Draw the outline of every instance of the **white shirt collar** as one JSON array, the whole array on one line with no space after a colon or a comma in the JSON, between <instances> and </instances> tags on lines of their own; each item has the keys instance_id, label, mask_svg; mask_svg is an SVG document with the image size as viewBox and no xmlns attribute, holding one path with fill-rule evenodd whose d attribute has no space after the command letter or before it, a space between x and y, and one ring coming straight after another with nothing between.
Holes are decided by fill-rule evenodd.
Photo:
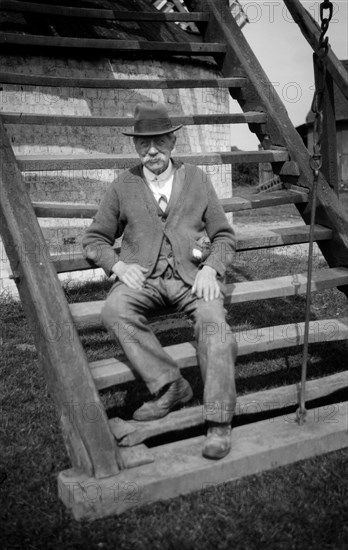
<instances>
[{"instance_id":1,"label":"white shirt collar","mask_svg":"<svg viewBox=\"0 0 348 550\"><path fill-rule=\"evenodd\" d=\"M172 177L174 169L173 163L170 159L168 166L164 172L163 172L159 175L158 176L152 172L144 166L143 167L144 176L149 183L156 182L162 183L168 180Z\"/></svg>"}]
</instances>

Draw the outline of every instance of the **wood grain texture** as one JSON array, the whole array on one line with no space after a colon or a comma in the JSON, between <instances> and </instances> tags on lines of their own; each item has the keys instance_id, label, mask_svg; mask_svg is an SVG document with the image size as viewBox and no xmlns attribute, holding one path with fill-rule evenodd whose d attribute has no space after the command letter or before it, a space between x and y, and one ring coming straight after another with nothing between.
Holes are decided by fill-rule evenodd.
<instances>
[{"instance_id":1,"label":"wood grain texture","mask_svg":"<svg viewBox=\"0 0 348 550\"><path fill-rule=\"evenodd\" d=\"M232 451L223 459L215 462L202 457L202 448L205 438L201 436L183 441L152 448L155 458L155 463L122 471L120 475L98 481L98 498L92 503L87 500L84 488L96 481L71 470L60 472L58 479L58 493L66 507L70 509L76 519L95 519L114 514L120 514L132 508L136 508L160 500L164 500L188 493L195 490L211 491L219 484L332 451L347 447L348 441L347 423L348 413L348 404L344 402L336 405L329 412L326 407L321 407L309 412L306 423L302 426L297 425L293 414L279 417L272 422L268 420L234 428L232 432ZM199 497L204 498L204 492Z\"/></svg>"}]
</instances>

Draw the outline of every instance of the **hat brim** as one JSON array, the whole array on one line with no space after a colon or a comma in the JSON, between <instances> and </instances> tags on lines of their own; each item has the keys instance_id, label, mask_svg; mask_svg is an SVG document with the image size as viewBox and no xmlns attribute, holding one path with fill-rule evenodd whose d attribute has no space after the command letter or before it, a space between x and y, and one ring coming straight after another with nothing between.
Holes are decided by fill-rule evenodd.
<instances>
[{"instance_id":1,"label":"hat brim","mask_svg":"<svg viewBox=\"0 0 348 550\"><path fill-rule=\"evenodd\" d=\"M143 133L137 132L122 132L122 134L126 136L137 137L144 137L148 136L149 137L159 135L163 135L171 133L176 131L180 129L183 125L184 124L180 124L180 125L162 131L148 132Z\"/></svg>"}]
</instances>

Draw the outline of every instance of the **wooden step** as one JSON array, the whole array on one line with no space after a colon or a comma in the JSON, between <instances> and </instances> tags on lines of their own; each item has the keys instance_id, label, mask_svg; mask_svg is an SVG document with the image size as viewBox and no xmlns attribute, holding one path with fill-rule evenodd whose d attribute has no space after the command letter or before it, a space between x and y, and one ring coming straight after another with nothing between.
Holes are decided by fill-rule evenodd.
<instances>
[{"instance_id":1,"label":"wooden step","mask_svg":"<svg viewBox=\"0 0 348 550\"><path fill-rule=\"evenodd\" d=\"M302 295L306 293L307 274L305 273L291 275L255 281L245 281L226 285L227 289L225 301L225 305L235 304L258 300ZM101 326L100 313L105 301L99 300L98 301L84 302L70 304L70 308L74 321L77 326ZM312 291L317 291L342 286L348 284L348 270L345 268L327 268L312 273L312 281L311 285ZM169 328L165 322L161 321L158 330L166 330Z\"/></svg>"},{"instance_id":2,"label":"wooden step","mask_svg":"<svg viewBox=\"0 0 348 550\"><path fill-rule=\"evenodd\" d=\"M303 190L283 189L282 190L266 193L251 194L246 197L234 197L220 200L225 212L235 212L254 209L278 206L283 205L304 203L308 202L308 190L304 189Z\"/></svg>"},{"instance_id":3,"label":"wooden step","mask_svg":"<svg viewBox=\"0 0 348 550\"><path fill-rule=\"evenodd\" d=\"M150 438L172 432L179 432L186 429L202 425L206 422L208 410L204 410L203 405L183 408L169 414L165 417L158 420L143 422L132 420L125 421L120 418L114 418L109 421L110 427L119 445L126 447L136 446ZM245 394L238 397L235 412L235 416L253 415L273 411L272 417L279 416L279 412L286 407L295 406L298 402L300 384L292 384L258 392ZM310 408L310 401L329 396L340 390L348 387L348 370L319 379L307 381L306 386L306 400L307 408Z\"/></svg>"},{"instance_id":4,"label":"wooden step","mask_svg":"<svg viewBox=\"0 0 348 550\"><path fill-rule=\"evenodd\" d=\"M239 211L265 207L308 202L308 190L298 191L284 189L280 191L265 193L252 194L248 197L234 197L226 199L220 199L225 212L235 212ZM35 212L38 217L52 218L92 218L97 211L97 206L94 204L70 203L50 202L32 202Z\"/></svg>"},{"instance_id":5,"label":"wooden step","mask_svg":"<svg viewBox=\"0 0 348 550\"><path fill-rule=\"evenodd\" d=\"M300 226L294 226L286 228L264 229L255 234L255 230L245 231L242 233L237 233L237 251L253 250L280 246L297 244L309 242L309 226L302 225ZM81 252L76 252L76 246L71 252L66 254L52 255L51 259L58 273L73 271L77 271L96 268L94 263L84 258ZM330 240L332 236L332 230L319 225L315 226L314 237L316 241Z\"/></svg>"},{"instance_id":6,"label":"wooden step","mask_svg":"<svg viewBox=\"0 0 348 550\"><path fill-rule=\"evenodd\" d=\"M116 154L92 153L87 155L87 154L34 155L24 155L20 154L16 156L19 166L21 170L30 172L71 170L116 169L125 169L139 164L139 157L134 154L122 155ZM285 162L289 157L287 151L269 150L262 150L260 151L246 151L212 152L175 154L174 158L178 161L199 165L212 165L238 163Z\"/></svg>"},{"instance_id":7,"label":"wooden step","mask_svg":"<svg viewBox=\"0 0 348 550\"><path fill-rule=\"evenodd\" d=\"M10 72L0 72L0 83L25 86L60 87L75 88L112 89L170 89L203 88L221 88L238 89L246 85L248 79L241 77L219 78L183 79L144 79L133 79L115 78L110 71L110 78L84 78L53 76L25 74Z\"/></svg>"},{"instance_id":8,"label":"wooden step","mask_svg":"<svg viewBox=\"0 0 348 550\"><path fill-rule=\"evenodd\" d=\"M88 126L117 127L132 127L134 123L133 118L129 117L88 116L56 115L43 115L19 113L12 113L2 112L1 116L3 123L8 124L52 125L82 127ZM247 113L221 114L204 114L175 116L171 116L171 120L174 126L179 124L188 125L193 125L232 124L249 123L258 124L265 123L267 119L267 114L259 112L249 112Z\"/></svg>"},{"instance_id":9,"label":"wooden step","mask_svg":"<svg viewBox=\"0 0 348 550\"><path fill-rule=\"evenodd\" d=\"M251 330L235 331L235 335L238 343L238 357L242 356L257 353L293 347L303 344L304 328L304 323L282 325L257 328ZM126 359L109 358L90 362L91 373L98 389L102 389L134 380L135 377ZM338 341L348 339L348 318L320 320L311 321L309 327L309 343ZM166 352L176 361L180 369L197 366L196 348L194 342L185 342L185 343L165 347Z\"/></svg>"},{"instance_id":10,"label":"wooden step","mask_svg":"<svg viewBox=\"0 0 348 550\"><path fill-rule=\"evenodd\" d=\"M8 46L44 48L54 48L74 50L76 51L83 50L84 55L88 50L108 52L126 53L135 52L146 55L155 53L162 56L175 55L192 55L207 56L226 53L226 45L221 43L193 42L175 42L153 41L127 40L122 40L95 38L83 38L52 36L30 35L25 35L7 32L0 32L0 43L4 47Z\"/></svg>"},{"instance_id":11,"label":"wooden step","mask_svg":"<svg viewBox=\"0 0 348 550\"><path fill-rule=\"evenodd\" d=\"M202 457L202 449L206 436L201 436L151 448L151 452L155 459L153 463L122 471L118 475L96 480L71 469L60 473L58 477L58 489L60 498L71 511L76 519L95 519L124 512L128 509L175 497L196 490L205 490L199 495L201 499L223 483L328 452L348 447L347 427L348 403L344 402L330 407L320 407L308 412L306 423L299 427L294 414L283 415L272 421L266 420L233 428L232 433L232 450L222 461L209 460ZM93 499L93 506L86 496L86 488L98 486L98 498Z\"/></svg>"},{"instance_id":12,"label":"wooden step","mask_svg":"<svg viewBox=\"0 0 348 550\"><path fill-rule=\"evenodd\" d=\"M64 17L71 17L99 19L119 21L141 21L174 22L205 22L209 21L209 14L204 12L184 13L175 12L171 13L132 11L120 11L104 9L86 8L80 7L76 8L72 7L55 5L47 5L40 3L34 3L20 2L12 0L2 0L0 5L1 11L5 11L25 13L33 13L37 15L50 15Z\"/></svg>"}]
</instances>

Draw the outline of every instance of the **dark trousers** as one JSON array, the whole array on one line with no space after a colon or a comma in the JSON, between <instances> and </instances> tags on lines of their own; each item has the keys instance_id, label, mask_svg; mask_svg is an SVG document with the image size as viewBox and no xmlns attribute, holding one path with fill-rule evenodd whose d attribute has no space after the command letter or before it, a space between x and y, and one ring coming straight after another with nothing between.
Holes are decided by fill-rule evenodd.
<instances>
[{"instance_id":1,"label":"dark trousers","mask_svg":"<svg viewBox=\"0 0 348 550\"><path fill-rule=\"evenodd\" d=\"M180 377L180 372L175 360L165 351L147 323L146 315L150 312L170 305L191 316L194 322L194 332L197 345L198 360L204 383L204 412L206 420L217 422L231 422L236 403L236 395L234 369L237 347L235 338L226 322L226 313L223 303L223 297L206 302L191 293L191 286L187 285L169 266L162 277L147 279L143 288L138 290L132 289L120 282L116 284L108 296L102 312L103 323L110 333L118 340L133 368L145 382L150 392L154 393Z\"/></svg>"}]
</instances>

